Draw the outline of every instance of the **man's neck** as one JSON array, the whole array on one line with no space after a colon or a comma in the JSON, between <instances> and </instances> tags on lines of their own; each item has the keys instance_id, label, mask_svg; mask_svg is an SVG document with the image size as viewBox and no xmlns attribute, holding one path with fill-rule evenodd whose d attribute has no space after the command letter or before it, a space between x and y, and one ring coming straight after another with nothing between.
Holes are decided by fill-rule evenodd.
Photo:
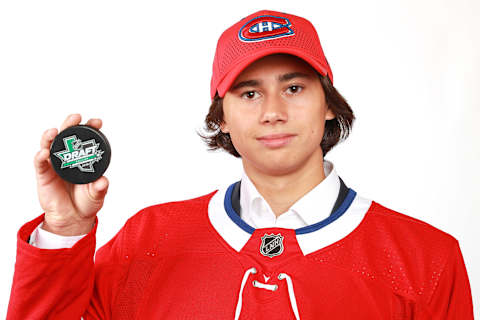
<instances>
[{"instance_id":1,"label":"man's neck","mask_svg":"<svg viewBox=\"0 0 480 320\"><path fill-rule=\"evenodd\" d=\"M258 191L269 205L274 213L277 217L286 212L293 204L316 186L325 179L323 156L320 151L319 156L312 157L301 167L293 171L283 174L275 175L259 170L255 167L243 161L243 166L246 173Z\"/></svg>"}]
</instances>

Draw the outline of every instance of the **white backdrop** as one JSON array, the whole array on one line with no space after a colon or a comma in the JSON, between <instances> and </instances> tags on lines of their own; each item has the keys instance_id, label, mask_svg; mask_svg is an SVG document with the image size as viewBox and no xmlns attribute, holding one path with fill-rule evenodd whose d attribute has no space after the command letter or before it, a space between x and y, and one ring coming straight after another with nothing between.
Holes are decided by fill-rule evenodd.
<instances>
[{"instance_id":1,"label":"white backdrop","mask_svg":"<svg viewBox=\"0 0 480 320\"><path fill-rule=\"evenodd\" d=\"M216 42L222 31L243 17L260 9L272 9L306 17L315 25L334 74L335 86L348 100L357 117L350 138L332 150L326 158L335 163L337 171L347 184L361 194L393 209L423 220L455 236L460 242L471 283L477 318L480 314L480 254L478 249L480 213L480 160L480 95L478 89L480 82L480 2L475 0L443 1L398 0L334 1L262 1L260 5L222 1L197 2L123 1L17 1L0 1L0 96L2 151L0 166L3 171L0 187L2 210L1 236L3 257L0 292L1 318L5 317L13 274L16 248L16 233L21 225L42 213L36 194L33 158L39 147L39 139L45 129L59 126L69 113L80 112L84 118L101 117L104 121L103 131L112 145L112 162L106 174L111 183L105 204L99 215L98 247L107 242L135 212L148 205L197 197L241 178L241 161L223 152L208 152L195 132L201 128L210 103L209 92L211 69Z\"/></svg>"}]
</instances>

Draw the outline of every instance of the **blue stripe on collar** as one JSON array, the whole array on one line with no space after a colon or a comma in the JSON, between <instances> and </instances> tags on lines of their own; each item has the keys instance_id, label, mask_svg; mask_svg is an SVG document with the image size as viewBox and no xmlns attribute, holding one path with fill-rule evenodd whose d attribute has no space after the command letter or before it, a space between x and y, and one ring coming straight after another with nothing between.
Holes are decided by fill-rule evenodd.
<instances>
[{"instance_id":1,"label":"blue stripe on collar","mask_svg":"<svg viewBox=\"0 0 480 320\"><path fill-rule=\"evenodd\" d=\"M311 225L296 229L295 232L297 235L304 234L316 231L322 228L336 220L343 215L350 206L354 199L356 195L356 193L353 189L349 188L349 192L342 203L335 212L333 212L330 216L323 220L317 223Z\"/></svg>"},{"instance_id":2,"label":"blue stripe on collar","mask_svg":"<svg viewBox=\"0 0 480 320\"><path fill-rule=\"evenodd\" d=\"M229 186L225 194L224 200L224 204L225 210L232 221L245 231L251 234L256 230L252 227L240 218L240 215L233 209L231 200L233 189L235 185L236 182Z\"/></svg>"},{"instance_id":3,"label":"blue stripe on collar","mask_svg":"<svg viewBox=\"0 0 480 320\"><path fill-rule=\"evenodd\" d=\"M325 219L317 223L307 226L300 228L294 230L297 235L310 233L318 230L326 226L341 217L347 210L350 206L354 199L356 195L356 193L353 189L349 188L349 191L346 197L338 209ZM233 209L231 199L233 190L236 182L231 184L226 191L224 199L224 207L227 214L232 221L238 226L245 231L251 234L256 230L254 228L241 219L239 214Z\"/></svg>"}]
</instances>

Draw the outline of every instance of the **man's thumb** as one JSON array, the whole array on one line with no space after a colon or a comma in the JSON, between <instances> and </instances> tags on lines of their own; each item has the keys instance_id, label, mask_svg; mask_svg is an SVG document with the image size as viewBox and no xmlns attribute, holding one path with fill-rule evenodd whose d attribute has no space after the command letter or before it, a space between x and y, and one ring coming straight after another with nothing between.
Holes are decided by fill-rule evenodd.
<instances>
[{"instance_id":1,"label":"man's thumb","mask_svg":"<svg viewBox=\"0 0 480 320\"><path fill-rule=\"evenodd\" d=\"M91 183L89 187L89 192L92 199L97 200L103 200L108 190L109 182L108 180L104 175L97 180Z\"/></svg>"}]
</instances>

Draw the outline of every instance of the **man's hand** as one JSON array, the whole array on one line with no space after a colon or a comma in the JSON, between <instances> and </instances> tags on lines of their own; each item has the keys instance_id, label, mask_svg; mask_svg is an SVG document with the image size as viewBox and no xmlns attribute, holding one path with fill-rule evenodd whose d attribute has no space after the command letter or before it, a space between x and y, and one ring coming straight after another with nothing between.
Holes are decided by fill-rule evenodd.
<instances>
[{"instance_id":1,"label":"man's hand","mask_svg":"<svg viewBox=\"0 0 480 320\"><path fill-rule=\"evenodd\" d=\"M45 213L45 220L42 228L53 233L65 236L79 235L88 233L94 225L96 214L102 207L109 183L105 176L100 177L99 179L91 183L85 184L72 184L60 178L53 169L50 159L50 146L53 140L58 133L56 127L45 131L41 138L40 145L40 151L34 156L34 163L36 174L38 195L41 206ZM61 126L60 131L72 126L80 124L81 120L80 114L73 114L68 116ZM99 130L102 125L101 119L91 119L85 124Z\"/></svg>"}]
</instances>

